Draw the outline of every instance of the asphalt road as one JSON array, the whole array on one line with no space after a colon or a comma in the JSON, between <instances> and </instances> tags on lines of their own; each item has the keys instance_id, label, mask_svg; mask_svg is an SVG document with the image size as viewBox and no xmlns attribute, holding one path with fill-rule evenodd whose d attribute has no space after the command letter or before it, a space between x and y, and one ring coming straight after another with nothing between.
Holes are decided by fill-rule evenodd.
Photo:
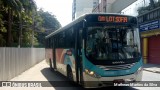
<instances>
[{"instance_id":1,"label":"asphalt road","mask_svg":"<svg viewBox=\"0 0 160 90\"><path fill-rule=\"evenodd\" d=\"M11 81L37 81L37 82L39 81L47 84L45 85L47 86L51 86L49 87L1 87L0 90L80 90L84 89L84 88L74 83L75 84L68 82L68 79L61 74L57 72L51 71L45 61L43 61L41 62L28 70L24 72L20 75L12 79ZM129 86L125 87L106 87L103 89L108 89L108 90L112 89L119 90L160 90L160 87L132 87ZM143 71L143 76L142 80L145 81L160 81L160 74L156 73L149 72L147 71ZM66 83L67 82L69 83Z\"/></svg>"}]
</instances>

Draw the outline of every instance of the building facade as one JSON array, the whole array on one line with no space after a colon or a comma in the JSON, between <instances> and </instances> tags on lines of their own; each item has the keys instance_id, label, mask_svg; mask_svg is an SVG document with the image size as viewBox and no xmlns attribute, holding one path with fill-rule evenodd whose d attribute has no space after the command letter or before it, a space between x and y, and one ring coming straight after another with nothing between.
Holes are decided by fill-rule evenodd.
<instances>
[{"instance_id":1,"label":"building facade","mask_svg":"<svg viewBox=\"0 0 160 90\"><path fill-rule=\"evenodd\" d=\"M138 0L99 0L99 3L97 7L93 8L92 12L97 13L101 12L104 13L119 13L124 9L134 2Z\"/></svg>"},{"instance_id":2,"label":"building facade","mask_svg":"<svg viewBox=\"0 0 160 90\"><path fill-rule=\"evenodd\" d=\"M101 13L99 12L106 13L119 13L125 8L134 2L138 0L73 0L72 7L72 20L73 20L84 14L89 13Z\"/></svg>"},{"instance_id":3,"label":"building facade","mask_svg":"<svg viewBox=\"0 0 160 90\"><path fill-rule=\"evenodd\" d=\"M99 1L96 7L93 8L92 12L95 13L102 13L100 12L105 13L110 12L111 6L116 0L99 0Z\"/></svg>"},{"instance_id":4,"label":"building facade","mask_svg":"<svg viewBox=\"0 0 160 90\"><path fill-rule=\"evenodd\" d=\"M138 17L139 23L139 27L141 34L142 44L143 56L146 63L156 64L160 64L160 2L157 2L156 7L153 8L149 6L147 6L153 9L145 9L144 8L143 13L141 13Z\"/></svg>"},{"instance_id":5,"label":"building facade","mask_svg":"<svg viewBox=\"0 0 160 90\"><path fill-rule=\"evenodd\" d=\"M72 7L72 20L73 20L84 14L88 13L92 13L92 9L98 5L99 0L73 0Z\"/></svg>"}]
</instances>

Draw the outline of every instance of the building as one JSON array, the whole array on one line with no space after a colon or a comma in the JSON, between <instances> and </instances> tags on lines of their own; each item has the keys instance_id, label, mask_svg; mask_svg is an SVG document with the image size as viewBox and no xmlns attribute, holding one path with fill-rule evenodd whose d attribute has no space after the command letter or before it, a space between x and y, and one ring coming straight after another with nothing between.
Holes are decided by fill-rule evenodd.
<instances>
[{"instance_id":1,"label":"building","mask_svg":"<svg viewBox=\"0 0 160 90\"><path fill-rule=\"evenodd\" d=\"M99 3L97 7L93 8L92 12L97 13L97 12L100 13L98 12L107 13L122 13L120 12L134 2L138 0L99 0Z\"/></svg>"},{"instance_id":2,"label":"building","mask_svg":"<svg viewBox=\"0 0 160 90\"><path fill-rule=\"evenodd\" d=\"M105 13L111 11L108 9L112 9L110 8L111 6L116 0L99 0L98 5L97 6L93 8L92 12L96 13L100 13L101 12Z\"/></svg>"},{"instance_id":3,"label":"building","mask_svg":"<svg viewBox=\"0 0 160 90\"><path fill-rule=\"evenodd\" d=\"M140 9L138 17L139 23L139 27L141 34L142 44L143 56L146 63L159 64L160 64L160 2L155 2L155 6L153 7L150 5L146 7L141 8L141 11Z\"/></svg>"},{"instance_id":4,"label":"building","mask_svg":"<svg viewBox=\"0 0 160 90\"><path fill-rule=\"evenodd\" d=\"M134 2L138 0L73 0L72 7L72 20L73 20L84 14L89 13L98 13L96 12L100 13L98 12L111 13L119 13L125 8Z\"/></svg>"},{"instance_id":5,"label":"building","mask_svg":"<svg viewBox=\"0 0 160 90\"><path fill-rule=\"evenodd\" d=\"M86 13L92 13L92 9L98 5L99 0L73 0L72 7L72 20L73 20Z\"/></svg>"}]
</instances>

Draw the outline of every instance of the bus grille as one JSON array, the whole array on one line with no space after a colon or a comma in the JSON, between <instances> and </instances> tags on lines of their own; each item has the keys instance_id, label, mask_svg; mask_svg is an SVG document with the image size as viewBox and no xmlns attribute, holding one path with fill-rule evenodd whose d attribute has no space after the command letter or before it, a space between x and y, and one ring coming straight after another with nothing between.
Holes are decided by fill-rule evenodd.
<instances>
[{"instance_id":1,"label":"bus grille","mask_svg":"<svg viewBox=\"0 0 160 90\"><path fill-rule=\"evenodd\" d=\"M122 70L129 69L137 63L130 63L132 64L128 64L118 65L106 65L108 66L101 65L97 65L98 67L104 70Z\"/></svg>"}]
</instances>

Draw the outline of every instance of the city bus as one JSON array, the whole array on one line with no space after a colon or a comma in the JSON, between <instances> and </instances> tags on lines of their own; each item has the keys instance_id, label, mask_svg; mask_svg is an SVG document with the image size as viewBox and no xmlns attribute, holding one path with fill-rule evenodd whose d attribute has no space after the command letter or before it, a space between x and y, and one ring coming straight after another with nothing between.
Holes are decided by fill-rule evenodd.
<instances>
[{"instance_id":1,"label":"city bus","mask_svg":"<svg viewBox=\"0 0 160 90\"><path fill-rule=\"evenodd\" d=\"M50 68L61 73L72 81L76 82L81 85L85 87L103 87L107 86L108 82L126 82L130 81L133 82L137 81L141 81L142 77L142 68L143 62L141 54L140 36L138 27L137 26L137 18L133 16L118 14L86 14L73 21L69 24L53 32L45 37L46 43L46 58L49 62Z\"/></svg>"}]
</instances>

